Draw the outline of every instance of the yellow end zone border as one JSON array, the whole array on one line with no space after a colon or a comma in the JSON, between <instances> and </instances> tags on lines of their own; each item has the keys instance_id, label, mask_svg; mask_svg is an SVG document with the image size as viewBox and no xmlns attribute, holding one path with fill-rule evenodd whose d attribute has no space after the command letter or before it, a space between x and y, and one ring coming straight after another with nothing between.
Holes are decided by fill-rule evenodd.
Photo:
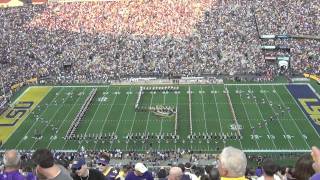
<instances>
[{"instance_id":1,"label":"yellow end zone border","mask_svg":"<svg viewBox=\"0 0 320 180\"><path fill-rule=\"evenodd\" d=\"M19 127L35 108L51 90L54 87L50 86L33 86L27 88L12 104L0 117L0 143L1 141L3 145Z\"/></svg>"}]
</instances>

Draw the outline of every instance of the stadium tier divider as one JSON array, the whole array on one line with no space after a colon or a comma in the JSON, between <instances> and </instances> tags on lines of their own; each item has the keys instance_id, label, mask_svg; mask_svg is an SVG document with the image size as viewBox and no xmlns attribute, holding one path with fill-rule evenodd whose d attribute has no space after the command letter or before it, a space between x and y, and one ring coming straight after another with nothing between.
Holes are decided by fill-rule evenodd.
<instances>
[{"instance_id":1,"label":"stadium tier divider","mask_svg":"<svg viewBox=\"0 0 320 180\"><path fill-rule=\"evenodd\" d=\"M75 135L77 128L78 128L81 121L88 108L96 94L97 90L97 88L95 88L91 90L80 110L72 122L66 134L65 139L71 139L75 137Z\"/></svg>"}]
</instances>

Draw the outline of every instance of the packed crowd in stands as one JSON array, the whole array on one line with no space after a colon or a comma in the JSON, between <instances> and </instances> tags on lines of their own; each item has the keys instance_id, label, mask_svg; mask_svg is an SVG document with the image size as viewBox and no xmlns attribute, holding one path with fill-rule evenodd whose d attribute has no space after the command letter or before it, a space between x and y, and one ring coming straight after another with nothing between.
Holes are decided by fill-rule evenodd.
<instances>
[{"instance_id":1,"label":"packed crowd in stands","mask_svg":"<svg viewBox=\"0 0 320 180\"><path fill-rule=\"evenodd\" d=\"M163 166L149 166L145 160L137 159L129 163L124 163L120 165L115 165L111 164L112 154L104 152L86 152L68 153L64 152L54 153L47 149L39 149L32 153L20 153L14 150L9 150L1 154L0 171L0 180L32 180L43 179L66 180L72 179L77 180L79 179L94 180L106 179L111 180L140 180L144 179L149 180L159 179L168 180L218 180L231 179L243 180L247 179L258 180L272 179L277 180L318 180L320 177L320 150L316 147L312 147L311 153L300 155L295 164L287 166L279 166L276 161L270 158L263 158L256 167L251 167L248 163L248 157L242 150L229 146L223 149L219 155L208 159L210 163L203 165L199 165L193 160L183 163L170 164Z\"/></svg>"},{"instance_id":2,"label":"packed crowd in stands","mask_svg":"<svg viewBox=\"0 0 320 180\"><path fill-rule=\"evenodd\" d=\"M320 35L320 3L316 1L288 0L257 0L248 2L244 0L230 1L225 0L179 1L141 0L139 1L57 3L0 9L0 76L7 92L12 85L34 77L52 79L56 82L105 82L111 79L134 76L148 76L167 77L171 75L194 76L205 74L215 76L223 75L250 74L259 76L261 80L272 80L278 71L277 65L271 65L265 62L264 55L290 55L292 72L301 73L307 72L320 75L320 42L316 40L302 39L260 40L258 34ZM125 154L132 162L110 168L110 155L96 152L86 153L52 153L47 150L39 150L33 153L24 153L20 155L15 151L8 151L1 156L0 180L9 178L24 179L20 174L30 179L64 179L106 179L134 180L139 179L201 180L225 178L239 178L266 179L273 176L279 179L320 179L320 150L313 149L314 161L309 154L300 157L293 168L280 168L270 159L261 160L261 168L248 168L245 155L239 150L232 148L224 148L218 159L209 155L205 157L213 165L201 166L195 164L202 157L193 155L190 159L191 163L177 163L182 154L174 152L153 153L149 156L135 153ZM286 45L291 48L291 52L262 52L259 45ZM156 163L160 161L176 162L176 166L162 167ZM119 159L124 162L122 152L114 152L111 159ZM160 167L148 169L144 164L135 162L151 163Z\"/></svg>"},{"instance_id":3,"label":"packed crowd in stands","mask_svg":"<svg viewBox=\"0 0 320 180\"><path fill-rule=\"evenodd\" d=\"M294 39L280 40L259 40L259 34L318 35L320 27L319 20L320 16L319 12L320 4L315 1L280 1L276 0L264 1L246 1L208 0L196 1L188 0L183 2L171 0L165 2L158 0L152 1L142 0L140 1L97 2L53 3L42 5L28 5L21 7L8 8L0 10L1 27L0 52L1 76L7 91L14 84L25 81L33 77L44 77L52 79L56 82L105 82L110 79L117 79L130 76L150 76L167 77L171 75L194 76L208 74L213 76L222 75L249 74L258 75L261 80L272 80L278 71L277 66L265 63L264 57L265 53L259 49L259 45L288 45L291 49L291 67L294 72L299 73L309 72L319 74L319 62L320 42L316 40L298 40ZM267 52L273 55L282 55L286 52Z\"/></svg>"}]
</instances>

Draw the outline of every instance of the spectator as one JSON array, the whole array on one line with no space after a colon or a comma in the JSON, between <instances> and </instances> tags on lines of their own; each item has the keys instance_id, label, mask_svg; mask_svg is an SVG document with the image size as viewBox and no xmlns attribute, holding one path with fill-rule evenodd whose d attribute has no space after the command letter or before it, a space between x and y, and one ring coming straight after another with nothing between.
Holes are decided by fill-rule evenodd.
<instances>
[{"instance_id":1,"label":"spectator","mask_svg":"<svg viewBox=\"0 0 320 180\"><path fill-rule=\"evenodd\" d=\"M99 168L99 171L104 175L106 179L111 180L112 180L116 179L119 173L118 170L109 165L110 157L108 156L101 155L105 158L102 158L98 159L97 163Z\"/></svg>"},{"instance_id":2,"label":"spectator","mask_svg":"<svg viewBox=\"0 0 320 180\"><path fill-rule=\"evenodd\" d=\"M170 168L170 169L168 177L168 180L181 180L183 174L181 168L177 167L174 167Z\"/></svg>"},{"instance_id":3,"label":"spectator","mask_svg":"<svg viewBox=\"0 0 320 180\"><path fill-rule=\"evenodd\" d=\"M291 55L290 65L294 74L301 74L305 72L319 74L319 41L311 40L279 40L261 41L257 34L318 34L319 25L313 21L319 18L317 1L311 1L286 4L276 0L264 1L253 1L248 4L244 0L223 2L209 1L196 2L188 0L184 3L177 3L171 0L164 2L157 0L148 3L142 1L126 2L88 2L54 3L43 5L34 5L2 9L0 16L3 32L0 41L0 62L1 66L0 75L3 79L6 92L10 91L12 85L21 83L25 84L26 80L36 77L47 77L51 81L56 83L81 82L106 82L110 79L119 79L123 77L142 76L155 76L166 77L176 74L184 76L191 76L207 74L215 76L226 75L251 75L253 79L259 81L272 80L277 73L277 64L268 65L263 58L265 54L257 47L263 44L282 44L291 48L292 52L270 52L270 56L285 55ZM152 15L157 10L157 16ZM283 12L277 15L273 12Z\"/></svg>"},{"instance_id":4,"label":"spectator","mask_svg":"<svg viewBox=\"0 0 320 180\"><path fill-rule=\"evenodd\" d=\"M295 180L293 173L294 175L294 168L292 167L287 167L286 169L285 178L288 180Z\"/></svg>"},{"instance_id":5,"label":"spectator","mask_svg":"<svg viewBox=\"0 0 320 180\"><path fill-rule=\"evenodd\" d=\"M230 147L225 147L222 151L219 157L218 164L218 168L220 176L222 180L230 180L234 179L241 180L247 179L245 177L246 168L247 164L247 160L245 155L244 152L236 148L229 146Z\"/></svg>"},{"instance_id":6,"label":"spectator","mask_svg":"<svg viewBox=\"0 0 320 180\"><path fill-rule=\"evenodd\" d=\"M191 177L187 174L185 174L185 168L184 164L180 163L179 165L178 163L178 167L180 167L183 173L182 178L180 179L185 180L191 180Z\"/></svg>"},{"instance_id":7,"label":"spectator","mask_svg":"<svg viewBox=\"0 0 320 180\"><path fill-rule=\"evenodd\" d=\"M271 159L264 159L262 167L263 171L263 175L258 178L258 180L268 180L266 179L275 180L281 180L280 177L276 174L279 169L279 166L274 163Z\"/></svg>"},{"instance_id":8,"label":"spectator","mask_svg":"<svg viewBox=\"0 0 320 180\"><path fill-rule=\"evenodd\" d=\"M253 169L249 167L247 167L246 170L245 177L250 180L255 179L257 179L257 177L254 169Z\"/></svg>"},{"instance_id":9,"label":"spectator","mask_svg":"<svg viewBox=\"0 0 320 180\"><path fill-rule=\"evenodd\" d=\"M120 170L118 175L116 179L123 180L125 180L125 176L126 177L129 170L129 169L128 165L124 165L126 166L122 166L124 167Z\"/></svg>"},{"instance_id":10,"label":"spectator","mask_svg":"<svg viewBox=\"0 0 320 180\"><path fill-rule=\"evenodd\" d=\"M159 180L165 180L167 176L168 175L166 170L165 170L162 166L157 174L157 178L158 176Z\"/></svg>"},{"instance_id":11,"label":"spectator","mask_svg":"<svg viewBox=\"0 0 320 180\"><path fill-rule=\"evenodd\" d=\"M259 166L258 166L255 171L255 175L258 177L262 176L263 172L262 168Z\"/></svg>"},{"instance_id":12,"label":"spectator","mask_svg":"<svg viewBox=\"0 0 320 180\"><path fill-rule=\"evenodd\" d=\"M320 149L314 146L313 145L311 155L314 161L312 165L313 168L316 173L311 177L311 180L319 180L320 178Z\"/></svg>"},{"instance_id":13,"label":"spectator","mask_svg":"<svg viewBox=\"0 0 320 180\"><path fill-rule=\"evenodd\" d=\"M93 169L88 169L85 159L81 158L79 159L74 161L71 167L71 169L73 173L73 179L76 180L104 180L105 178L101 172L97 170Z\"/></svg>"},{"instance_id":14,"label":"spectator","mask_svg":"<svg viewBox=\"0 0 320 180\"><path fill-rule=\"evenodd\" d=\"M36 165L37 165L36 170L37 175L43 177L47 179L58 180L72 180L70 174L63 166L55 164L54 161L53 154L47 149L38 149L37 151L33 153L32 158L32 159Z\"/></svg>"},{"instance_id":15,"label":"spectator","mask_svg":"<svg viewBox=\"0 0 320 180\"><path fill-rule=\"evenodd\" d=\"M217 168L212 168L210 172L208 173L209 177L210 180L220 180L220 177L219 172Z\"/></svg>"},{"instance_id":16,"label":"spectator","mask_svg":"<svg viewBox=\"0 0 320 180\"><path fill-rule=\"evenodd\" d=\"M187 162L185 165L185 169L184 174L189 176L191 180L198 180L197 176L193 173L191 171L192 166L190 162Z\"/></svg>"},{"instance_id":17,"label":"spectator","mask_svg":"<svg viewBox=\"0 0 320 180\"><path fill-rule=\"evenodd\" d=\"M10 150L5 152L3 160L4 162L4 167L3 174L0 174L0 180L23 180L26 178L19 172L20 164L20 154L15 150Z\"/></svg>"},{"instance_id":18,"label":"spectator","mask_svg":"<svg viewBox=\"0 0 320 180\"><path fill-rule=\"evenodd\" d=\"M298 179L299 180L309 180L311 176L315 173L314 169L312 167L313 162L314 162L311 155L310 154L306 154L306 155L301 156L297 161L295 165L294 178Z\"/></svg>"},{"instance_id":19,"label":"spectator","mask_svg":"<svg viewBox=\"0 0 320 180\"><path fill-rule=\"evenodd\" d=\"M153 180L154 178L153 179L152 175L145 166L144 164L140 163L136 163L134 169L134 171L129 172L126 177L125 180L144 180L142 179L149 180Z\"/></svg>"},{"instance_id":20,"label":"spectator","mask_svg":"<svg viewBox=\"0 0 320 180\"><path fill-rule=\"evenodd\" d=\"M205 169L203 167L197 166L194 171L196 176L197 176L197 179L200 179L201 177L201 176L205 175Z\"/></svg>"}]
</instances>

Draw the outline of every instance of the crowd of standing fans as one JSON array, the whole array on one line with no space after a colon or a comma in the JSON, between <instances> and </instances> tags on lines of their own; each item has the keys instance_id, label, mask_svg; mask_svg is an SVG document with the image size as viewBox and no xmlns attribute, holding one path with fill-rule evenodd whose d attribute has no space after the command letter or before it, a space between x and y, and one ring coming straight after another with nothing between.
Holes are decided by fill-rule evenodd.
<instances>
[{"instance_id":1,"label":"crowd of standing fans","mask_svg":"<svg viewBox=\"0 0 320 180\"><path fill-rule=\"evenodd\" d=\"M57 82L105 82L110 79L116 79L132 76L148 76L167 77L171 75L192 76L207 74L214 76L221 75L251 74L258 75L263 79L273 79L268 76L277 74L277 66L266 64L264 58L266 52L261 51L259 45L288 45L291 49L291 70L297 73L319 73L319 63L320 41L308 39L260 40L258 35L269 34L318 35L320 27L319 20L320 16L319 12L320 4L315 1L290 0L284 1L270 0L272 1L258 0L248 2L243 0L233 1L222 0L182 1L169 0L164 2L159 0L152 1L141 0L135 1L54 3L42 5L28 5L20 7L0 9L1 28L0 43L0 59L1 69L0 74L8 92L12 85L34 77L50 78ZM286 52L267 52L268 55L282 55Z\"/></svg>"},{"instance_id":2,"label":"crowd of standing fans","mask_svg":"<svg viewBox=\"0 0 320 180\"><path fill-rule=\"evenodd\" d=\"M0 77L6 91L9 91L12 85L34 78L50 79L56 82L105 82L112 79L134 76L152 76L161 77L210 75L215 76L224 75L251 74L269 80L278 72L277 64L266 64L264 56L290 55L290 71L300 74L306 72L320 75L320 40L286 38L284 39L262 40L258 35L269 34L309 35L315 36L320 34L320 3L316 1L290 0L255 0L250 2L243 0L203 0L199 1L187 0L183 1L171 0L140 0L136 1L56 3L41 5L28 5L19 7L0 9ZM293 168L280 168L272 159L264 159L259 167L250 170L247 165L247 157L241 150L231 147L225 147L218 158L207 159L214 161L214 165L203 167L187 163L151 171L141 162L113 168L109 163L110 157L105 153L96 154L89 159L86 154L81 153L67 157L62 154L53 154L48 150L42 149L30 154L19 154L16 150L5 151L0 172L0 180L15 179L26 179L30 180L41 179L69 180L73 179L90 180L106 179L111 180L152 180L156 178L172 180L256 179L280 179L315 180L320 179L320 150L314 147L311 153L300 157ZM260 45L284 45L290 47L290 52L265 52L260 49Z\"/></svg>"},{"instance_id":3,"label":"crowd of standing fans","mask_svg":"<svg viewBox=\"0 0 320 180\"><path fill-rule=\"evenodd\" d=\"M193 162L180 163L175 165L153 167L149 167L144 163L140 161L120 166L114 166L110 164L110 154L103 152L96 153L96 156L91 157L85 152L72 153L72 157L66 153L53 153L47 149L39 149L32 153L20 153L15 150L9 150L2 154L3 165L0 169L0 180L36 180L40 179L69 180L105 180L152 180L156 179L161 180L244 180L248 179L253 180L266 180L270 179L277 180L318 180L320 176L320 150L316 147L312 147L311 153L302 155L299 157L294 165L281 167L273 160L269 158L264 158L257 167L249 167L246 154L242 150L229 146L223 149L220 154L210 160L209 164L205 166L201 166L197 165Z\"/></svg>"}]
</instances>

